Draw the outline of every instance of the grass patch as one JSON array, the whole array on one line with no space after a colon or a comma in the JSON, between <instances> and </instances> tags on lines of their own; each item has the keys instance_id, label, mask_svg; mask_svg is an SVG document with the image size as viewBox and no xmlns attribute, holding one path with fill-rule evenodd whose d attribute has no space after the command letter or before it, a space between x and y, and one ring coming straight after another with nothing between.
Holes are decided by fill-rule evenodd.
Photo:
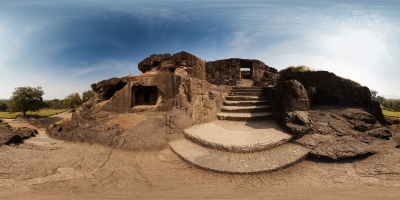
<instances>
[{"instance_id":1,"label":"grass patch","mask_svg":"<svg viewBox=\"0 0 400 200\"><path fill-rule=\"evenodd\" d=\"M57 109L45 109L35 112L31 112L29 111L25 114L30 115L35 118L39 118L46 117L56 114L61 113L67 111L66 109L61 110ZM24 113L20 112L11 113L5 112L0 112L0 118L13 119L17 117L18 115L22 115Z\"/></svg>"},{"instance_id":2,"label":"grass patch","mask_svg":"<svg viewBox=\"0 0 400 200\"><path fill-rule=\"evenodd\" d=\"M396 117L400 117L400 112L393 111L383 110L382 111L384 115Z\"/></svg>"},{"instance_id":3,"label":"grass patch","mask_svg":"<svg viewBox=\"0 0 400 200\"><path fill-rule=\"evenodd\" d=\"M287 70L292 69L290 70L301 72L312 72L316 71L316 70L304 65L300 65L296 67L294 66L290 66L282 70L279 71Z\"/></svg>"}]
</instances>

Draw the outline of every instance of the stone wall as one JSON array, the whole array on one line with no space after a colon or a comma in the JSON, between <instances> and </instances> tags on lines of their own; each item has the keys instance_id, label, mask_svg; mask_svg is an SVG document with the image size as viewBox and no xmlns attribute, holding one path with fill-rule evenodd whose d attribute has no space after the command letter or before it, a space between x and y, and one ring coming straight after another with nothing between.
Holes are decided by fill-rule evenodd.
<instances>
[{"instance_id":1,"label":"stone wall","mask_svg":"<svg viewBox=\"0 0 400 200\"><path fill-rule=\"evenodd\" d=\"M206 62L206 72L207 76L206 80L211 83L217 85L229 85L236 86L238 81L240 80L240 59L225 59L227 60L222 60L212 61Z\"/></svg>"},{"instance_id":2,"label":"stone wall","mask_svg":"<svg viewBox=\"0 0 400 200\"><path fill-rule=\"evenodd\" d=\"M279 77L278 71L277 70L266 65L262 62L258 60L251 60L235 58L213 61L206 62L206 73L207 75L206 80L213 84L220 85L227 85L236 86L241 79L241 68L250 68L251 78L260 86L268 85L272 85L276 83Z\"/></svg>"},{"instance_id":3,"label":"stone wall","mask_svg":"<svg viewBox=\"0 0 400 200\"><path fill-rule=\"evenodd\" d=\"M173 111L168 115L167 120L167 125L168 129L167 132L180 131L186 128L197 124L209 122L217 119L216 114L220 111L226 96L227 96L231 88L232 87L223 85L222 86L218 86L211 84L206 81L192 78L190 78L183 83L179 88L180 93L176 97L176 105Z\"/></svg>"}]
</instances>

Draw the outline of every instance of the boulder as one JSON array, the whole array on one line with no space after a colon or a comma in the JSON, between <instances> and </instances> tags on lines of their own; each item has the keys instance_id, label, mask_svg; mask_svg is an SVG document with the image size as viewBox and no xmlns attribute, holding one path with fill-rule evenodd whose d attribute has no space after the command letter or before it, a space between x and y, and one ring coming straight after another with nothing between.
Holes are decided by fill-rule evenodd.
<instances>
[{"instance_id":1,"label":"boulder","mask_svg":"<svg viewBox=\"0 0 400 200\"><path fill-rule=\"evenodd\" d=\"M0 119L0 146L5 144L7 145L9 144L21 142L23 139L27 139L34 136L38 133L36 129L24 128L13 128L6 122Z\"/></svg>"},{"instance_id":2,"label":"boulder","mask_svg":"<svg viewBox=\"0 0 400 200\"><path fill-rule=\"evenodd\" d=\"M267 87L266 89L267 97L271 105L274 115L275 120L285 129L295 136L299 137L309 132L313 126L313 121L309 116L308 111L310 104L308 98L307 92L301 83L295 80L291 80L287 81L279 82L276 87Z\"/></svg>"}]
</instances>

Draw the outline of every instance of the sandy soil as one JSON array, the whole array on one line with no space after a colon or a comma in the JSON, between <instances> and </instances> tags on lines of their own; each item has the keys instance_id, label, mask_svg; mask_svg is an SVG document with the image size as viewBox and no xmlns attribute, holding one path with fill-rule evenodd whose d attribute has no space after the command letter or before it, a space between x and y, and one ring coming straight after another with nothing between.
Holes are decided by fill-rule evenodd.
<instances>
[{"instance_id":1,"label":"sandy soil","mask_svg":"<svg viewBox=\"0 0 400 200\"><path fill-rule=\"evenodd\" d=\"M41 118L29 118L29 120L8 119L4 119L10 126L15 127L26 127L34 129L43 130L47 128L50 125L67 118L71 118L72 114L72 112L71 111L67 111L65 112L47 117Z\"/></svg>"},{"instance_id":2,"label":"sandy soil","mask_svg":"<svg viewBox=\"0 0 400 200\"><path fill-rule=\"evenodd\" d=\"M7 199L244 199L248 198L255 199L400 199L400 149L393 149L384 153L376 154L366 159L340 163L325 163L306 160L298 164L276 172L251 175L241 175L223 174L205 171L189 165L181 160L168 148L158 151L124 151L98 145L65 142L49 138L43 130L37 136L26 140L22 143L15 146L8 146L4 145L0 147L0 199ZM9 123L13 126L18 123Z\"/></svg>"}]
</instances>

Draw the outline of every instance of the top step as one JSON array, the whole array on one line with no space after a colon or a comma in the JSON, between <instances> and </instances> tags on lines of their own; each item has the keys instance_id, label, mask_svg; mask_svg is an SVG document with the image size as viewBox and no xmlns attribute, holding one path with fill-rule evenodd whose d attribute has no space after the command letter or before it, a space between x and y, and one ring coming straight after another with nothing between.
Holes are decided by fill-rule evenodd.
<instances>
[{"instance_id":1,"label":"top step","mask_svg":"<svg viewBox=\"0 0 400 200\"><path fill-rule=\"evenodd\" d=\"M262 88L235 88L230 91L232 92L264 92L264 89Z\"/></svg>"}]
</instances>

